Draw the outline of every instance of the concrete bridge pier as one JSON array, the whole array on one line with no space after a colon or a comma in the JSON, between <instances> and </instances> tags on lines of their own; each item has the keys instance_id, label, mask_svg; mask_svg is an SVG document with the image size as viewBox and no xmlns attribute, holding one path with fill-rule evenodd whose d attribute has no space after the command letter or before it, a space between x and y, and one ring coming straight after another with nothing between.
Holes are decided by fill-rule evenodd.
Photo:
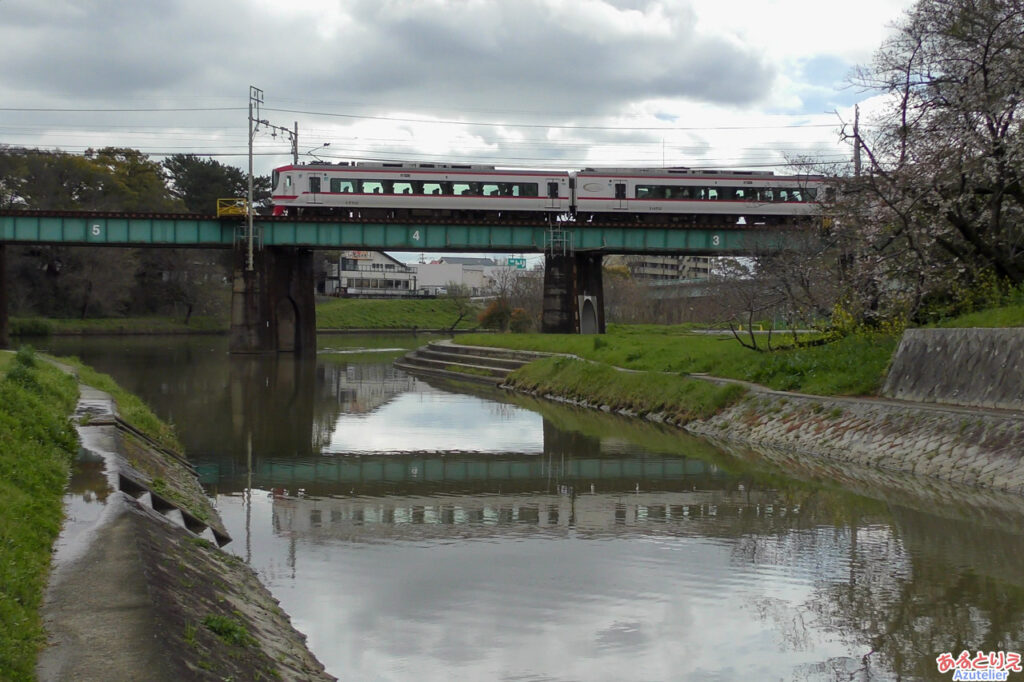
<instances>
[{"instance_id":1,"label":"concrete bridge pier","mask_svg":"<svg viewBox=\"0 0 1024 682\"><path fill-rule=\"evenodd\" d=\"M606 333L603 299L602 254L578 252L574 254L550 255L546 256L541 332L546 333L582 333L587 334Z\"/></svg>"},{"instance_id":2,"label":"concrete bridge pier","mask_svg":"<svg viewBox=\"0 0 1024 682\"><path fill-rule=\"evenodd\" d=\"M231 353L270 353L275 352L316 353L315 299L312 250L293 247L267 247L254 254L254 270L246 270L246 254L244 249L236 250L231 309L231 321L229 348Z\"/></svg>"},{"instance_id":3,"label":"concrete bridge pier","mask_svg":"<svg viewBox=\"0 0 1024 682\"><path fill-rule=\"evenodd\" d=\"M9 331L8 302L6 271L6 245L0 242L0 349L9 347L10 343Z\"/></svg>"}]
</instances>

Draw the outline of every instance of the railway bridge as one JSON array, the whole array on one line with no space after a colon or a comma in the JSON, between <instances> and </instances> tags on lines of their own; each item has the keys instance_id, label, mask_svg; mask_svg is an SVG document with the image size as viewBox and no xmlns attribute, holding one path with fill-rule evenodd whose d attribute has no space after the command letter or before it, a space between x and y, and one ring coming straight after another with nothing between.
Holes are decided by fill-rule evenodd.
<instances>
[{"instance_id":1,"label":"railway bridge","mask_svg":"<svg viewBox=\"0 0 1024 682\"><path fill-rule=\"evenodd\" d=\"M231 350L236 353L315 351L315 319L312 256L313 250L371 250L401 252L454 252L545 253L545 268L542 331L554 333L602 333L605 327L601 267L604 254L743 255L796 247L798 228L739 225L707 225L696 227L670 223L660 224L548 222L543 216L532 221L487 222L431 219L418 222L317 217L255 216L251 241L244 216L223 217L176 214L0 210L0 346L7 345L8 327L4 246L31 244L90 246L208 248L232 249L236 252L231 313Z\"/></svg>"}]
</instances>

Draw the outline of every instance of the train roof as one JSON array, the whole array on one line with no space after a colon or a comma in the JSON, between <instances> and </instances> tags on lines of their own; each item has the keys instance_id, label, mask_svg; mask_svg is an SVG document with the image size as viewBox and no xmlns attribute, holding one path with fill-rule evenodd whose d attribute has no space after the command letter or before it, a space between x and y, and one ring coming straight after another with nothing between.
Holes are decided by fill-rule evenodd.
<instances>
[{"instance_id":1,"label":"train roof","mask_svg":"<svg viewBox=\"0 0 1024 682\"><path fill-rule=\"evenodd\" d=\"M713 175L736 176L763 176L768 177L776 175L772 171L731 170L681 167L587 167L580 172L591 173L633 175L656 175L660 176L671 175L683 175L704 176Z\"/></svg>"},{"instance_id":2,"label":"train roof","mask_svg":"<svg viewBox=\"0 0 1024 682\"><path fill-rule=\"evenodd\" d=\"M353 168L373 170L394 170L398 169L419 170L448 170L492 171L496 170L496 166L469 164L431 163L417 162L351 162L344 161L336 163L324 162L314 162L285 166L289 168L300 168L322 170L326 170L342 168Z\"/></svg>"}]
</instances>

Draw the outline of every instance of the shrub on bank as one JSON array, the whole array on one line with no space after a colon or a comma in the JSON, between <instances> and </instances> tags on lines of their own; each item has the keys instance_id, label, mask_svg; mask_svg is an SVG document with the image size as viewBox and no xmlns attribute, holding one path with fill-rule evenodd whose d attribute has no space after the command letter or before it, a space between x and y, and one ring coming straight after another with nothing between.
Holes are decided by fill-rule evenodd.
<instances>
[{"instance_id":1,"label":"shrub on bank","mask_svg":"<svg viewBox=\"0 0 1024 682\"><path fill-rule=\"evenodd\" d=\"M77 450L77 437L68 417L74 408L78 396L77 384L73 378L38 360L31 349L23 349L7 366L7 372L0 381L0 500L0 596L0 679L32 679L38 650L45 641L39 611L48 573L52 547L60 529L62 517L62 500L72 457Z\"/></svg>"}]
</instances>

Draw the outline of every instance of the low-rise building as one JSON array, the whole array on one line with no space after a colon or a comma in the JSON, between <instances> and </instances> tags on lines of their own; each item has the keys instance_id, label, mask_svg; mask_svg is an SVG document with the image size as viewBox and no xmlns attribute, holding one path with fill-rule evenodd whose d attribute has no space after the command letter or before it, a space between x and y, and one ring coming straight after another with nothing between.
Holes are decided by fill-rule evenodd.
<instances>
[{"instance_id":1,"label":"low-rise building","mask_svg":"<svg viewBox=\"0 0 1024 682\"><path fill-rule=\"evenodd\" d=\"M343 251L336 255L328 256L323 269L322 277L317 284L318 292L324 295L373 298L413 297L424 295L417 285L417 273L415 268L407 265L384 253L375 251Z\"/></svg>"}]
</instances>

